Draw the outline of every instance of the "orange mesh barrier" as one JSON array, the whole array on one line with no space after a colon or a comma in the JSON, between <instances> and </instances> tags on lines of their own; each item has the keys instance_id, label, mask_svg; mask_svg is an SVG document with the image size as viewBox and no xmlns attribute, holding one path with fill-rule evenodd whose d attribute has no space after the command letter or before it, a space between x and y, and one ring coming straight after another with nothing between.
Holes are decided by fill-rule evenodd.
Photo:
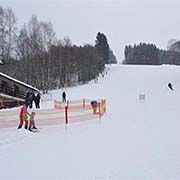
<instances>
[{"instance_id":1,"label":"orange mesh barrier","mask_svg":"<svg viewBox=\"0 0 180 180\"><path fill-rule=\"evenodd\" d=\"M92 100L87 99L83 99L81 100L67 100L67 102L63 102L55 100L54 101L54 108L57 109L61 109L65 107L66 106L68 106L68 109L75 109L90 108L88 109L92 108L91 106L91 102ZM103 100L97 100L99 102Z\"/></svg>"},{"instance_id":2,"label":"orange mesh barrier","mask_svg":"<svg viewBox=\"0 0 180 180\"><path fill-rule=\"evenodd\" d=\"M106 105L106 101L104 100L100 100L98 104L99 104L95 113L93 109L89 103L92 101L88 100L88 101L81 100L78 100L74 101L69 101L69 107L65 102L64 105L60 104L59 105L59 101L54 101L54 105L55 109L40 109L32 110L36 112L35 118L35 122L37 126L37 127L47 125L57 125L78 122L86 121L87 120L100 119L103 114L105 113ZM19 123L19 119L20 107L19 108L8 110L1 110L0 113L0 128L17 127ZM88 104L83 103L87 101ZM82 103L80 104L77 103ZM66 106L67 108L64 107Z\"/></svg>"}]
</instances>

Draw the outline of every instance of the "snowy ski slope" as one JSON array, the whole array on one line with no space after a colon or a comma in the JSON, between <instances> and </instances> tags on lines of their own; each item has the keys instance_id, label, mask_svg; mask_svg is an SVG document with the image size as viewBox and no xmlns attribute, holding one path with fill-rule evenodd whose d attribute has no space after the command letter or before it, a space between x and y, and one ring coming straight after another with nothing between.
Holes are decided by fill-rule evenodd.
<instances>
[{"instance_id":1,"label":"snowy ski slope","mask_svg":"<svg viewBox=\"0 0 180 180\"><path fill-rule=\"evenodd\" d=\"M67 99L82 99L82 98L95 99L105 98L107 101L107 114L103 117L101 121L95 120L71 124L66 128L64 125L40 127L40 133L31 133L23 129L19 130L12 128L4 129L0 129L0 179L81 179L79 180L88 179L154 179L170 179L175 180L180 179L180 67L176 66L137 66L113 65L104 78L100 78L98 83L91 82L85 85L75 87L67 89ZM61 90L55 90L51 92L51 99L61 99ZM48 101L41 104L42 108L49 108L53 107L53 101ZM171 91L167 86L170 81L176 90ZM145 94L145 101L139 101L139 94Z\"/></svg>"}]
</instances>

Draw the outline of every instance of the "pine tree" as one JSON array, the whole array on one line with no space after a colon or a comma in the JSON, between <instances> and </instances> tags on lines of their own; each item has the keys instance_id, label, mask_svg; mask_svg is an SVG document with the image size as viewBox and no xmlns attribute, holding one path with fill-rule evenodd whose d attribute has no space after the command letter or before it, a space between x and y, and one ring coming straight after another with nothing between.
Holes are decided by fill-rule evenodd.
<instances>
[{"instance_id":1,"label":"pine tree","mask_svg":"<svg viewBox=\"0 0 180 180\"><path fill-rule=\"evenodd\" d=\"M134 45L134 47L128 46L125 47L125 60L126 64L139 64L152 65L156 65L160 64L159 50L155 45L151 44L140 43L139 45Z\"/></svg>"},{"instance_id":2,"label":"pine tree","mask_svg":"<svg viewBox=\"0 0 180 180\"><path fill-rule=\"evenodd\" d=\"M101 73L104 71L105 65L106 64L108 63L109 55L109 46L106 36L102 33L98 32L96 37L95 46L97 49L98 53L100 57L99 61L98 65L99 63L99 69Z\"/></svg>"}]
</instances>

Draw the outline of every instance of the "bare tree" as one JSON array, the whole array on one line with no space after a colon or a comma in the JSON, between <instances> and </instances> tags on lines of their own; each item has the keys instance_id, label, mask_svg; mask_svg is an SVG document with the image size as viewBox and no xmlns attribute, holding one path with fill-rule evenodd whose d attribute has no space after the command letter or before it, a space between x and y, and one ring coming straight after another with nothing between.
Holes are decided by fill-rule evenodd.
<instances>
[{"instance_id":1,"label":"bare tree","mask_svg":"<svg viewBox=\"0 0 180 180\"><path fill-rule=\"evenodd\" d=\"M29 65L31 62L31 55L30 40L28 32L26 25L24 25L20 31L19 34L17 42L16 53L20 61L21 65L19 68L19 73L18 71L19 78L27 83L29 83L30 77L30 72ZM22 76L23 78L23 79L21 78Z\"/></svg>"},{"instance_id":2,"label":"bare tree","mask_svg":"<svg viewBox=\"0 0 180 180\"><path fill-rule=\"evenodd\" d=\"M52 24L50 22L46 23L47 22L41 22L40 25L41 48L42 58L41 63L40 70L43 76L42 76L44 79L43 78L45 90L47 92L49 89L51 85L52 80L51 79L51 72L53 69L52 57L50 49L52 45L55 41L55 33L54 33Z\"/></svg>"},{"instance_id":3,"label":"bare tree","mask_svg":"<svg viewBox=\"0 0 180 180\"><path fill-rule=\"evenodd\" d=\"M50 76L52 68L52 60L50 50L51 46L56 42L55 35L52 24L49 22L40 22L38 21L36 16L32 16L32 17L28 25L28 31L30 43L31 55L31 64L29 64L29 68L31 73L31 84L36 86L43 90L43 92L47 92L50 86L52 81Z\"/></svg>"},{"instance_id":4,"label":"bare tree","mask_svg":"<svg viewBox=\"0 0 180 180\"><path fill-rule=\"evenodd\" d=\"M66 37L62 40L57 41L55 35L52 24L50 22L46 22L38 21L37 17L34 14L28 23L29 24L23 26L20 30L18 36L16 36L16 20L14 15L11 9L3 9L0 5L0 59L10 60L11 58L12 63L7 68L8 71L13 72L15 77L42 90L45 94L49 89L62 88L60 87L70 86L79 83L85 83L92 79L96 79L103 70L98 68L102 59L96 46L89 45L79 46L73 45L69 37ZM15 51L18 62L14 55ZM16 68L16 71L13 69Z\"/></svg>"},{"instance_id":5,"label":"bare tree","mask_svg":"<svg viewBox=\"0 0 180 180\"><path fill-rule=\"evenodd\" d=\"M170 49L172 46L174 44L179 41L176 39L170 39L167 44L167 50L171 50Z\"/></svg>"},{"instance_id":6,"label":"bare tree","mask_svg":"<svg viewBox=\"0 0 180 180\"><path fill-rule=\"evenodd\" d=\"M0 6L0 54L1 58L5 61L9 60L14 54L14 52L16 44L16 34L17 30L16 25L16 19L14 14L12 10L10 9L4 9L4 8Z\"/></svg>"}]
</instances>

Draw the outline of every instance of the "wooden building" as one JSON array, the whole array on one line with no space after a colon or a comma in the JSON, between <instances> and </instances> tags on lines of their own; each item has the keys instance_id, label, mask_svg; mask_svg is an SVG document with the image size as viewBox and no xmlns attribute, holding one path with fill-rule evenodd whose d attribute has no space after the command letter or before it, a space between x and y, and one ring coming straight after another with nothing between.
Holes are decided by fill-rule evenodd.
<instances>
[{"instance_id":1,"label":"wooden building","mask_svg":"<svg viewBox=\"0 0 180 180\"><path fill-rule=\"evenodd\" d=\"M22 105L25 101L25 99L27 92L38 93L39 91L38 89L27 84L21 81L15 79L1 72L0 73L0 109L5 108L9 108L18 106Z\"/></svg>"}]
</instances>

